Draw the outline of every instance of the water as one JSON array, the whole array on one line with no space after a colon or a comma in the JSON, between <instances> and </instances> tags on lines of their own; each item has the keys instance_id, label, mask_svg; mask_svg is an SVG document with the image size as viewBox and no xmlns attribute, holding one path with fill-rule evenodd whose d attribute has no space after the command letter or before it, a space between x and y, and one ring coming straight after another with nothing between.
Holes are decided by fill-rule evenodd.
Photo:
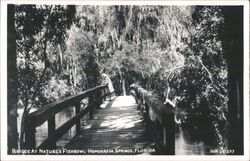
<instances>
[{"instance_id":1,"label":"water","mask_svg":"<svg viewBox=\"0 0 250 161\"><path fill-rule=\"evenodd\" d=\"M66 122L68 120L74 116L75 112L74 108L69 108L62 111L55 115L56 129ZM43 124L36 128L36 146L38 146L47 138L48 134L48 127L47 122L44 122ZM57 143L58 148L59 147L62 147L66 145L71 138L75 135L75 126L74 126L69 130L68 131L64 136L62 136ZM18 131L20 134L20 130L21 118L23 113L23 109L18 109ZM31 109L30 113L31 112L35 111L37 109Z\"/></svg>"},{"instance_id":2,"label":"water","mask_svg":"<svg viewBox=\"0 0 250 161\"><path fill-rule=\"evenodd\" d=\"M210 151L211 150L216 148L212 146L207 144L203 141L199 139L191 139L191 137L190 130L186 128L180 127L182 126L177 126L177 131L175 135L175 149L176 155L207 155L211 154Z\"/></svg>"},{"instance_id":3,"label":"water","mask_svg":"<svg viewBox=\"0 0 250 161\"><path fill-rule=\"evenodd\" d=\"M175 127L177 128L175 136L175 151L176 155L205 155L210 154L210 150L215 148L208 145L203 141L199 139L191 139L191 136L190 129L183 127L179 126ZM74 116L75 112L74 108L69 108L67 109L62 111L55 116L56 124L56 128L60 127L63 124L72 117ZM41 144L47 137L48 134L47 129L47 122L36 128L36 144L37 146ZM75 126L73 126L57 143L57 147L62 147L66 145L69 141L70 139L74 137L75 133ZM18 133L20 130L20 124L23 111L22 109L18 109ZM36 109L31 109L31 112L35 110Z\"/></svg>"}]
</instances>

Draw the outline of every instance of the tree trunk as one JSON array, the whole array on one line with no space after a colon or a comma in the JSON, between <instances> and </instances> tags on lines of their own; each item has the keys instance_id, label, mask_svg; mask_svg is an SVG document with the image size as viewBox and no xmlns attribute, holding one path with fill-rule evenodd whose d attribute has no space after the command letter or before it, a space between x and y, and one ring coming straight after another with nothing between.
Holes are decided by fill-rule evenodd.
<instances>
[{"instance_id":1,"label":"tree trunk","mask_svg":"<svg viewBox=\"0 0 250 161\"><path fill-rule=\"evenodd\" d=\"M26 103L23 113L21 121L20 130L20 149L26 148L23 146L25 146L24 142L25 143L24 137L25 133L24 129L25 131L25 123L27 116L29 113L31 108L28 108L28 104Z\"/></svg>"},{"instance_id":2,"label":"tree trunk","mask_svg":"<svg viewBox=\"0 0 250 161\"><path fill-rule=\"evenodd\" d=\"M225 38L224 43L225 53L228 63L228 84L229 100L228 104L229 110L229 139L228 143L229 145L228 149L234 149L235 153L233 154L244 154L243 143L244 143L243 138L243 7L237 7L233 6L231 7L224 7L223 9L225 18L224 23L225 21ZM248 107L244 108L247 109Z\"/></svg>"},{"instance_id":3,"label":"tree trunk","mask_svg":"<svg viewBox=\"0 0 250 161\"><path fill-rule=\"evenodd\" d=\"M60 45L58 45L59 55L59 69L58 73L60 76L62 72L63 60L63 52Z\"/></svg>"},{"instance_id":4,"label":"tree trunk","mask_svg":"<svg viewBox=\"0 0 250 161\"><path fill-rule=\"evenodd\" d=\"M123 74L119 68L118 69L118 73L120 78L119 87L119 94L121 94L125 96L126 94L125 82L123 76Z\"/></svg>"},{"instance_id":5,"label":"tree trunk","mask_svg":"<svg viewBox=\"0 0 250 161\"><path fill-rule=\"evenodd\" d=\"M123 77L122 80L122 86L123 96L126 96L126 94L125 81Z\"/></svg>"},{"instance_id":6,"label":"tree trunk","mask_svg":"<svg viewBox=\"0 0 250 161\"><path fill-rule=\"evenodd\" d=\"M16 37L14 19L15 10L15 6L13 5L8 5L8 18L7 23L8 27L7 32L7 68L8 72L7 73L7 86L8 90L7 95L8 115L7 119L8 129L8 152L10 155L13 148L17 149L18 147L18 143L17 122L17 105L18 97L17 93L18 89L17 84L17 74L16 57L17 59L16 50Z\"/></svg>"}]
</instances>

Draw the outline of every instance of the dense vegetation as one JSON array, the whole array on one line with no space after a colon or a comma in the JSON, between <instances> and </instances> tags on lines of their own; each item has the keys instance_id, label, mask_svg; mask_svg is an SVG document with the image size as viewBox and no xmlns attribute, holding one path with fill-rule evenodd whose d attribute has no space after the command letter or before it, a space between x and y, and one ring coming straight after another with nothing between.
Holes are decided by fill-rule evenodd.
<instances>
[{"instance_id":1,"label":"dense vegetation","mask_svg":"<svg viewBox=\"0 0 250 161\"><path fill-rule=\"evenodd\" d=\"M199 129L205 128L212 134L205 134L212 138L211 144L216 144L223 148L227 148L227 115L228 111L227 70L227 65L222 44L222 38L224 30L223 25L224 21L221 7L161 6L43 6L22 5L16 7L15 21L17 36L17 55L19 108L25 108L26 115L31 107L38 107L66 96L75 94L88 88L94 87L100 83L100 69L105 67L113 82L117 94L124 94L129 92L129 85L137 83L158 96L164 101L171 101L175 106L175 111L198 116L194 119L187 117L188 124Z\"/></svg>"}]
</instances>

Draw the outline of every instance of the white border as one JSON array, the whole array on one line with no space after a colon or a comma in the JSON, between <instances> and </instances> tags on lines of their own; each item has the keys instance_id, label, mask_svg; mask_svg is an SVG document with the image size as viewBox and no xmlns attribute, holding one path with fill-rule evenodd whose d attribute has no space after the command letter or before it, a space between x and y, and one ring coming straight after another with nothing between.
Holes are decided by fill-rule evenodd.
<instances>
[{"instance_id":1,"label":"white border","mask_svg":"<svg viewBox=\"0 0 250 161\"><path fill-rule=\"evenodd\" d=\"M59 4L57 5L64 4L70 4L89 5L247 5L249 1L245 0L69 0L71 1L63 0L52 0L54 1L46 0L1 0L1 4L12 4L10 3L19 4Z\"/></svg>"},{"instance_id":2,"label":"white border","mask_svg":"<svg viewBox=\"0 0 250 161\"><path fill-rule=\"evenodd\" d=\"M152 1L144 0L134 1L130 0L124 1L119 0L117 1L110 0L106 1L102 0L96 1L86 1L74 0L70 1L62 0L52 0L54 1L44 0L1 0L1 39L0 70L1 68L0 77L1 79L0 84L1 118L1 160L41 160L77 160L111 160L109 161L118 160L153 160L151 161L160 160L194 160L201 161L199 160L209 161L214 160L237 161L246 161L250 160L249 157L249 2L246 0L233 0L213 1L201 0L185 1L181 0L173 1ZM90 156L88 155L73 155L75 156L69 155L48 156L40 155L7 155L7 111L7 70L7 13L7 4L64 4L95 5L244 5L244 33L243 31L244 39L244 105L244 155L240 156L222 156L218 155L214 156L210 156L206 155L202 156L185 156L187 155L179 156L149 156L145 155L127 156L117 155L119 156L101 155Z\"/></svg>"}]
</instances>

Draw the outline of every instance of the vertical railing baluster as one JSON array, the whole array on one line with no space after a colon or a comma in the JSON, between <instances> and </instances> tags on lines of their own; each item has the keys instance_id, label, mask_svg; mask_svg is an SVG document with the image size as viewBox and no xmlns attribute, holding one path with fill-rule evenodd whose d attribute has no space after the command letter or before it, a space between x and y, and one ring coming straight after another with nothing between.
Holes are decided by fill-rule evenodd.
<instances>
[{"instance_id":1,"label":"vertical railing baluster","mask_svg":"<svg viewBox=\"0 0 250 161\"><path fill-rule=\"evenodd\" d=\"M35 122L36 124L34 117L30 116L27 116L25 123L25 147L28 149L35 149L36 145L35 135L36 129Z\"/></svg>"},{"instance_id":2,"label":"vertical railing baluster","mask_svg":"<svg viewBox=\"0 0 250 161\"><path fill-rule=\"evenodd\" d=\"M106 85L103 90L103 94L105 95L103 98L103 102L107 101L106 100L106 96L107 98L106 93Z\"/></svg>"},{"instance_id":3,"label":"vertical railing baluster","mask_svg":"<svg viewBox=\"0 0 250 161\"><path fill-rule=\"evenodd\" d=\"M102 103L102 89L101 89L97 91L97 107L99 110Z\"/></svg>"},{"instance_id":4,"label":"vertical railing baluster","mask_svg":"<svg viewBox=\"0 0 250 161\"><path fill-rule=\"evenodd\" d=\"M148 104L145 103L145 111L143 111L143 116L146 122L146 129L149 130L150 128L150 119L149 112L149 108Z\"/></svg>"},{"instance_id":5,"label":"vertical railing baluster","mask_svg":"<svg viewBox=\"0 0 250 161\"><path fill-rule=\"evenodd\" d=\"M110 96L109 91L110 93L108 86L106 86L105 89L105 93L108 94L106 98L105 97L105 102L108 98L109 99Z\"/></svg>"},{"instance_id":6,"label":"vertical railing baluster","mask_svg":"<svg viewBox=\"0 0 250 161\"><path fill-rule=\"evenodd\" d=\"M102 105L105 101L105 99L106 98L102 97L105 93L105 88L102 88L101 91L101 103Z\"/></svg>"},{"instance_id":7,"label":"vertical railing baluster","mask_svg":"<svg viewBox=\"0 0 250 161\"><path fill-rule=\"evenodd\" d=\"M54 134L55 130L55 116L54 116L49 119L48 120L48 137ZM56 147L56 142L51 142L51 144L49 148L51 149L55 149Z\"/></svg>"},{"instance_id":8,"label":"vertical railing baluster","mask_svg":"<svg viewBox=\"0 0 250 161\"><path fill-rule=\"evenodd\" d=\"M94 111L93 106L93 93L91 93L89 97L89 105L91 106L89 112L89 119L93 119L93 115Z\"/></svg>"},{"instance_id":9,"label":"vertical railing baluster","mask_svg":"<svg viewBox=\"0 0 250 161\"><path fill-rule=\"evenodd\" d=\"M76 124L76 135L80 134L80 130L81 126L80 128L81 124L81 119L79 119ZM75 105L75 115L77 115L80 111L80 102L77 102Z\"/></svg>"},{"instance_id":10,"label":"vertical railing baluster","mask_svg":"<svg viewBox=\"0 0 250 161\"><path fill-rule=\"evenodd\" d=\"M136 90L134 89L133 88L134 94L134 95L136 103L137 105L139 103L138 98L138 94Z\"/></svg>"},{"instance_id":11,"label":"vertical railing baluster","mask_svg":"<svg viewBox=\"0 0 250 161\"><path fill-rule=\"evenodd\" d=\"M51 117L48 121L48 136L52 135L54 133L55 129L55 116Z\"/></svg>"}]
</instances>

